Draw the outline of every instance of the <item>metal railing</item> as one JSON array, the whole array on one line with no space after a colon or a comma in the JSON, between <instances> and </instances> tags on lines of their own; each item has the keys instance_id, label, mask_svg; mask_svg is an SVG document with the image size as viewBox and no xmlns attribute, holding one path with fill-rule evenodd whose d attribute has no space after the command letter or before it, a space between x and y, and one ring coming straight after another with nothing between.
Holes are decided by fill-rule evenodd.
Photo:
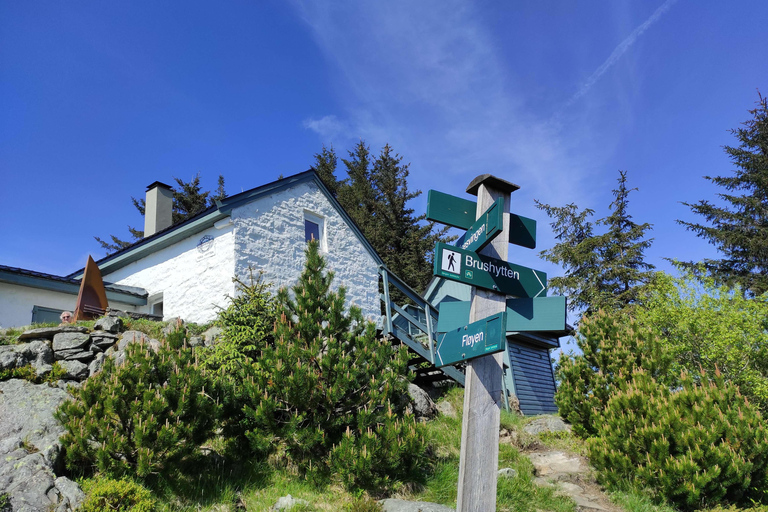
<instances>
[{"instance_id":1,"label":"metal railing","mask_svg":"<svg viewBox=\"0 0 768 512\"><path fill-rule=\"evenodd\" d=\"M384 266L380 266L379 271L384 289L381 298L385 306L385 330L397 338L429 363L434 365L435 357L436 329L438 317L438 310ZM451 366L436 369L463 386L464 382L464 373ZM406 297L412 303L401 307L394 303L391 298L391 286Z\"/></svg>"}]
</instances>

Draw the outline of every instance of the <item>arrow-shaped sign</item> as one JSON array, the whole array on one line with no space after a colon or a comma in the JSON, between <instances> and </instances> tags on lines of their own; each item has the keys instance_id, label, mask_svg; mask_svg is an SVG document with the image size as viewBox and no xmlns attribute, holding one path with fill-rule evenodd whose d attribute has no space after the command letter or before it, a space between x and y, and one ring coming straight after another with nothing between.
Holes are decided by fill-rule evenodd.
<instances>
[{"instance_id":1,"label":"arrow-shaped sign","mask_svg":"<svg viewBox=\"0 0 768 512\"><path fill-rule=\"evenodd\" d=\"M455 246L469 251L478 252L503 231L503 216L504 198L498 198L475 222L459 240L455 244Z\"/></svg>"},{"instance_id":2,"label":"arrow-shaped sign","mask_svg":"<svg viewBox=\"0 0 768 512\"><path fill-rule=\"evenodd\" d=\"M482 288L517 297L537 297L546 296L546 289L547 278L546 273L487 256L481 255L439 242L436 245L433 274L437 276Z\"/></svg>"},{"instance_id":3,"label":"arrow-shaped sign","mask_svg":"<svg viewBox=\"0 0 768 512\"><path fill-rule=\"evenodd\" d=\"M506 325L506 312L496 314L438 336L438 343L436 348L434 365L438 368L490 354L503 351L505 347L506 335L504 326Z\"/></svg>"},{"instance_id":4,"label":"arrow-shaped sign","mask_svg":"<svg viewBox=\"0 0 768 512\"><path fill-rule=\"evenodd\" d=\"M477 206L475 202L433 190L428 190L427 220L433 221L466 230L470 230L476 220L476 212ZM504 213L509 219L509 243L532 249L536 247L536 220L511 213Z\"/></svg>"}]
</instances>

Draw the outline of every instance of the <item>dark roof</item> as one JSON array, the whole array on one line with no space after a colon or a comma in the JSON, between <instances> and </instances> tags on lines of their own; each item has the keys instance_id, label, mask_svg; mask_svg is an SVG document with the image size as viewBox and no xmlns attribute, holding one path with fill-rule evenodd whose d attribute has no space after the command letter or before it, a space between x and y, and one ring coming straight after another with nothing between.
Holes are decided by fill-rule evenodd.
<instances>
[{"instance_id":1,"label":"dark roof","mask_svg":"<svg viewBox=\"0 0 768 512\"><path fill-rule=\"evenodd\" d=\"M311 181L315 183L350 227L378 265L382 265L383 261L359 228L326 187L314 169L311 169L216 201L215 205L180 223L171 226L107 256L95 262L102 271L108 273L118 269L151 253L171 245L182 239L211 226L216 222L229 216L232 209L264 196L267 196L302 183ZM66 276L68 278L76 278L82 275L84 267Z\"/></svg>"},{"instance_id":2,"label":"dark roof","mask_svg":"<svg viewBox=\"0 0 768 512\"><path fill-rule=\"evenodd\" d=\"M77 294L80 287L80 279L56 275L25 269L0 265L0 282L32 287L72 294ZM140 304L145 304L148 293L140 288L104 283L108 298L119 301Z\"/></svg>"}]
</instances>

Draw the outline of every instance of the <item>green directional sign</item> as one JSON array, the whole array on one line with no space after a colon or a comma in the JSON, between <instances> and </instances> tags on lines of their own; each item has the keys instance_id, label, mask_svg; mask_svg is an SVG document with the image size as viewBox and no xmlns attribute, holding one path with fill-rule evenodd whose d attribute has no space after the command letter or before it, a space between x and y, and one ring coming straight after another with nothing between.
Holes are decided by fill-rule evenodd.
<instances>
[{"instance_id":1,"label":"green directional sign","mask_svg":"<svg viewBox=\"0 0 768 512\"><path fill-rule=\"evenodd\" d=\"M488 317L484 319L439 335L435 351L435 367L441 367L502 351L505 347L506 333L504 327L506 323L506 313L502 312Z\"/></svg>"},{"instance_id":2,"label":"green directional sign","mask_svg":"<svg viewBox=\"0 0 768 512\"><path fill-rule=\"evenodd\" d=\"M460 239L456 242L455 246L467 250L475 252L479 251L489 243L503 231L503 213L504 202L503 198L498 198L475 222Z\"/></svg>"},{"instance_id":3,"label":"green directional sign","mask_svg":"<svg viewBox=\"0 0 768 512\"><path fill-rule=\"evenodd\" d=\"M428 193L427 216L428 220L467 230L471 229L476 220L476 202L457 197L430 189ZM510 213L509 243L528 248L536 248L536 220Z\"/></svg>"},{"instance_id":4,"label":"green directional sign","mask_svg":"<svg viewBox=\"0 0 768 512\"><path fill-rule=\"evenodd\" d=\"M433 274L438 276L478 287L517 297L535 297L546 296L547 288L547 280L546 273L487 256L481 255L439 242L436 245Z\"/></svg>"},{"instance_id":5,"label":"green directional sign","mask_svg":"<svg viewBox=\"0 0 768 512\"><path fill-rule=\"evenodd\" d=\"M555 296L551 297L523 298L509 298L506 302L506 311L507 315L506 332L550 332L561 333L566 331L566 313L567 305L565 296ZM452 301L439 304L439 313L436 331L441 333L457 329L468 323L469 319L471 303L467 301Z\"/></svg>"}]
</instances>

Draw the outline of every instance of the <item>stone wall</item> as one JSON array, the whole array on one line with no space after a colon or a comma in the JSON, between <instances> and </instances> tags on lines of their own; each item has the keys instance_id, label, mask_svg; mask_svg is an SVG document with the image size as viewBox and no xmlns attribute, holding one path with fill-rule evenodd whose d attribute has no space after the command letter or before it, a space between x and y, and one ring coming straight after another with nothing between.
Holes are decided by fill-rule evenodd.
<instances>
[{"instance_id":1,"label":"stone wall","mask_svg":"<svg viewBox=\"0 0 768 512\"><path fill-rule=\"evenodd\" d=\"M118 284L143 288L148 292L150 301L162 295L164 318L181 317L193 323L206 323L214 320L220 307L227 307L227 296L233 295L235 290L232 280L235 274L234 257L234 239L232 225L224 225L221 229L212 227L171 246L153 253L148 256L104 276L104 280ZM150 313L151 302L143 311Z\"/></svg>"},{"instance_id":2,"label":"stone wall","mask_svg":"<svg viewBox=\"0 0 768 512\"><path fill-rule=\"evenodd\" d=\"M248 279L248 267L264 270L266 279L277 288L294 285L303 269L305 261L304 252L306 248L304 225L305 217L322 220L321 239L321 251L327 262L327 268L335 273L334 287L346 286L348 304L354 304L361 308L364 316L375 322L380 322L380 301L378 289L378 265L348 225L315 183L307 182L254 201L233 210L232 217L235 228L235 271L240 279Z\"/></svg>"}]
</instances>

